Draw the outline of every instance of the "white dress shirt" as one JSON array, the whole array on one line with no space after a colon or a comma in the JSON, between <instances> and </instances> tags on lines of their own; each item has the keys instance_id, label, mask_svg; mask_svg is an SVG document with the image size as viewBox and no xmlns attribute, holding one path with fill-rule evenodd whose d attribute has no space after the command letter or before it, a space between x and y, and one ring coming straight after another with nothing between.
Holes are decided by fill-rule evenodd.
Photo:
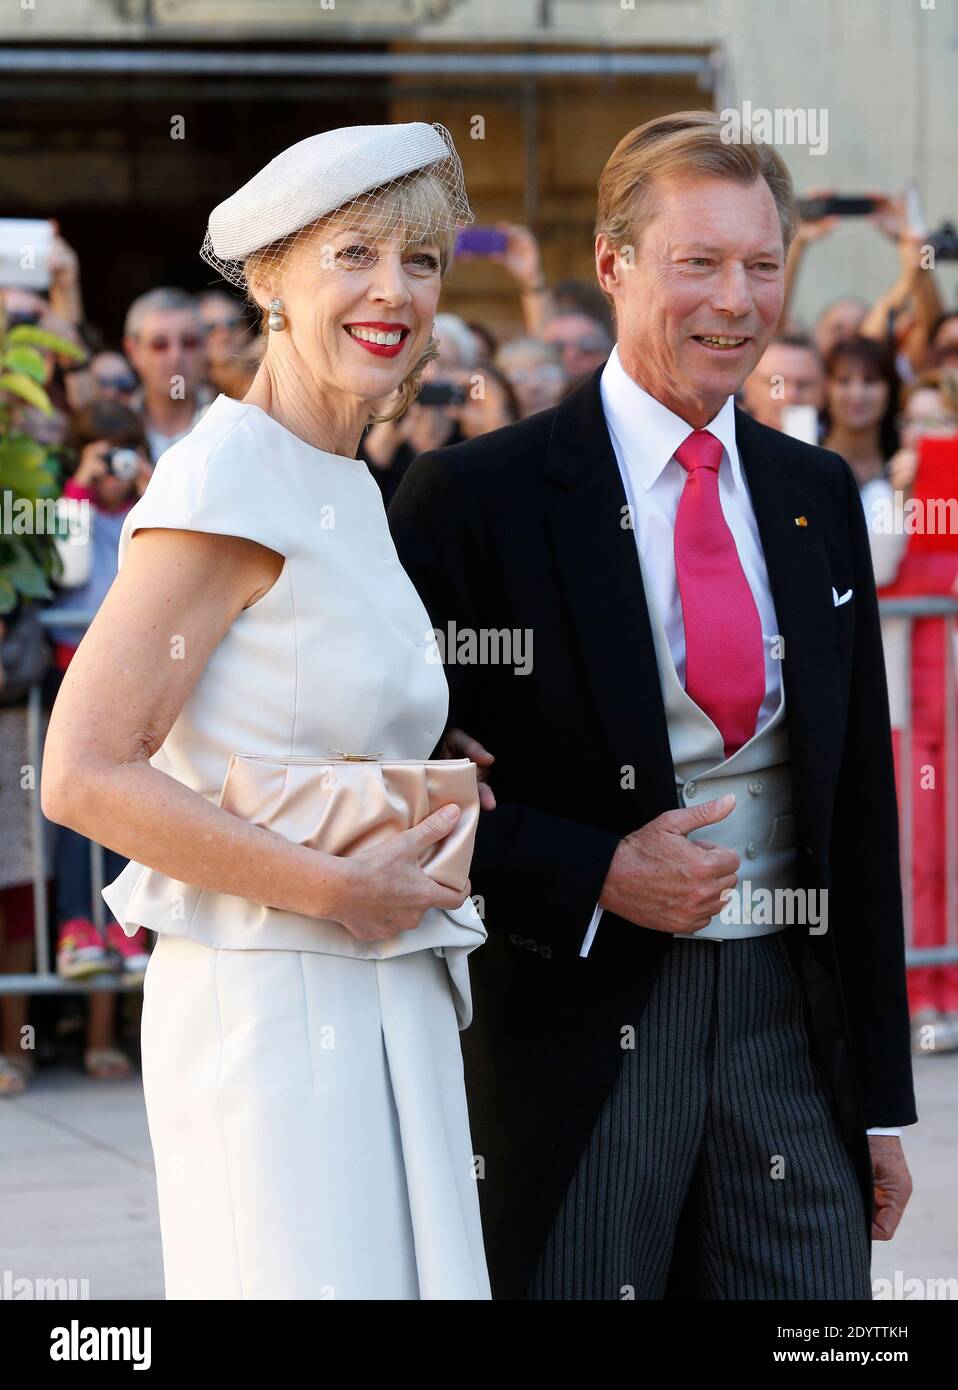
<instances>
[{"instance_id":1,"label":"white dress shirt","mask_svg":"<svg viewBox=\"0 0 958 1390\"><path fill-rule=\"evenodd\" d=\"M649 601L660 615L679 680L684 686L686 671L685 631L674 553L674 524L687 473L674 454L694 428L629 378L614 346L600 378L601 401L622 480L643 573L650 590ZM756 726L756 733L778 708L781 694L781 661L773 652L778 629L761 541L735 439L734 398L730 396L706 428L724 445L719 471L719 499L759 612L765 648L766 687ZM597 905L579 953L586 957L597 930L602 911Z\"/></svg>"},{"instance_id":2,"label":"white dress shirt","mask_svg":"<svg viewBox=\"0 0 958 1390\"><path fill-rule=\"evenodd\" d=\"M674 523L687 472L673 455L694 428L638 385L625 371L615 346L599 379L602 406L621 476L643 571L651 592L648 600L656 607L665 630L679 681L684 685L686 669L685 631L674 554ZM779 632L759 531L735 437L734 396L730 396L706 428L724 445L719 472L720 502L760 615L765 651L766 688L756 724L757 733L777 709L781 698L781 659L773 653ZM604 910L597 905L579 953L587 957ZM900 1129L876 1129L867 1132L900 1135Z\"/></svg>"}]
</instances>

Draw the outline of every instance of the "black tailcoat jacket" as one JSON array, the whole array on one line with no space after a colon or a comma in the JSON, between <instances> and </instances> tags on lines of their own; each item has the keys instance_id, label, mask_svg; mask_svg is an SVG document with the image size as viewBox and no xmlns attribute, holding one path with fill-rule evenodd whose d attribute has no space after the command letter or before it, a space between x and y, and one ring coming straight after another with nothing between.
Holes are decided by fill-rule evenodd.
<instances>
[{"instance_id":1,"label":"black tailcoat jacket","mask_svg":"<svg viewBox=\"0 0 958 1390\"><path fill-rule=\"evenodd\" d=\"M619 838L679 804L648 609L624 490L601 406L598 370L556 407L476 439L424 454L410 467L388 516L397 551L441 637L450 695L449 723L477 738L495 757L491 779L498 807L481 814L471 878L490 935L470 957L475 1019L462 1038L474 1149L480 1161L480 1201L494 1297L521 1299L549 1228L623 1058L622 1029L637 1025L671 937L605 912L588 957L578 954ZM864 1221L872 1216L872 1174L865 1127L909 1124L915 1117L906 993L896 797L879 616L863 510L853 475L838 455L788 438L736 410L736 436L760 533L780 630L799 857L798 887L828 891L828 930L816 935L795 924L784 933L804 987L814 1058L860 1180ZM532 634L532 668L523 675L515 647L511 665L463 645L463 636L496 630ZM835 607L832 588L853 598Z\"/></svg>"}]
</instances>

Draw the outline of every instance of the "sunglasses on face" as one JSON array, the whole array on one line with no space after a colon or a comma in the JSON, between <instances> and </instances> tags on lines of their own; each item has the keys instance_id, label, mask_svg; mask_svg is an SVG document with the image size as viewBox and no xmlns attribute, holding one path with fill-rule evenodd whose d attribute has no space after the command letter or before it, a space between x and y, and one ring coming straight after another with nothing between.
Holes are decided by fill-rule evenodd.
<instances>
[{"instance_id":1,"label":"sunglasses on face","mask_svg":"<svg viewBox=\"0 0 958 1390\"><path fill-rule=\"evenodd\" d=\"M203 339L199 334L184 334L178 338L167 335L157 335L145 341L145 345L151 352L160 353L167 351L172 345L188 351L197 349L202 345Z\"/></svg>"},{"instance_id":2,"label":"sunglasses on face","mask_svg":"<svg viewBox=\"0 0 958 1390\"><path fill-rule=\"evenodd\" d=\"M136 378L129 376L97 376L95 379L98 387L105 391L115 391L119 393L131 393L135 390L137 383Z\"/></svg>"},{"instance_id":3,"label":"sunglasses on face","mask_svg":"<svg viewBox=\"0 0 958 1390\"><path fill-rule=\"evenodd\" d=\"M234 331L241 326L242 319L238 317L233 317L205 323L204 328L205 333L209 334L215 331L225 331L229 332Z\"/></svg>"},{"instance_id":4,"label":"sunglasses on face","mask_svg":"<svg viewBox=\"0 0 958 1390\"><path fill-rule=\"evenodd\" d=\"M594 339L582 338L584 339L558 340L557 345L562 352L575 351L592 354L605 351L605 345L599 341Z\"/></svg>"},{"instance_id":5,"label":"sunglasses on face","mask_svg":"<svg viewBox=\"0 0 958 1390\"><path fill-rule=\"evenodd\" d=\"M902 414L897 417L896 422L898 430L917 430L923 434L936 434L951 435L958 427L958 417L911 416Z\"/></svg>"},{"instance_id":6,"label":"sunglasses on face","mask_svg":"<svg viewBox=\"0 0 958 1390\"><path fill-rule=\"evenodd\" d=\"M513 385L524 385L531 382L543 384L552 383L561 383L565 378L565 373L561 367L550 364L544 364L539 367L515 369L508 373L509 379Z\"/></svg>"}]
</instances>

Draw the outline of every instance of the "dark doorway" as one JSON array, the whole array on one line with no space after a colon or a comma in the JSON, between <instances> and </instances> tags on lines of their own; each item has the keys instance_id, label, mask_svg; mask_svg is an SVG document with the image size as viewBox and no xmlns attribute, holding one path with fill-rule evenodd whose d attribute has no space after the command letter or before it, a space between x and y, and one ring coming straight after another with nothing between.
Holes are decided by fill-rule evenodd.
<instances>
[{"instance_id":1,"label":"dark doorway","mask_svg":"<svg viewBox=\"0 0 958 1390\"><path fill-rule=\"evenodd\" d=\"M138 295L158 285L176 285L193 291L222 282L197 256L210 210L286 146L326 128L390 120L389 105L374 78L338 81L316 76L103 73L6 74L0 83L5 116L0 134L0 216L57 218L63 235L79 254L86 318L103 333L109 346L118 346L127 305Z\"/></svg>"}]
</instances>

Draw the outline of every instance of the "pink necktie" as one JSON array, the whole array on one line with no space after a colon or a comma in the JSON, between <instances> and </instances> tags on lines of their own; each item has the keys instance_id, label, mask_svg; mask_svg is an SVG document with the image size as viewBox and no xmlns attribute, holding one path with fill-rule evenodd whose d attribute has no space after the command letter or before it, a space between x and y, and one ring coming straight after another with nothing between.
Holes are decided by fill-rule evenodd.
<instances>
[{"instance_id":1,"label":"pink necktie","mask_svg":"<svg viewBox=\"0 0 958 1390\"><path fill-rule=\"evenodd\" d=\"M674 551L686 640L686 692L722 732L726 758L753 736L765 691L765 658L760 616L721 506L718 484L719 468L723 453L722 443L707 430L696 430L677 448L675 456L687 473L675 521Z\"/></svg>"}]
</instances>

